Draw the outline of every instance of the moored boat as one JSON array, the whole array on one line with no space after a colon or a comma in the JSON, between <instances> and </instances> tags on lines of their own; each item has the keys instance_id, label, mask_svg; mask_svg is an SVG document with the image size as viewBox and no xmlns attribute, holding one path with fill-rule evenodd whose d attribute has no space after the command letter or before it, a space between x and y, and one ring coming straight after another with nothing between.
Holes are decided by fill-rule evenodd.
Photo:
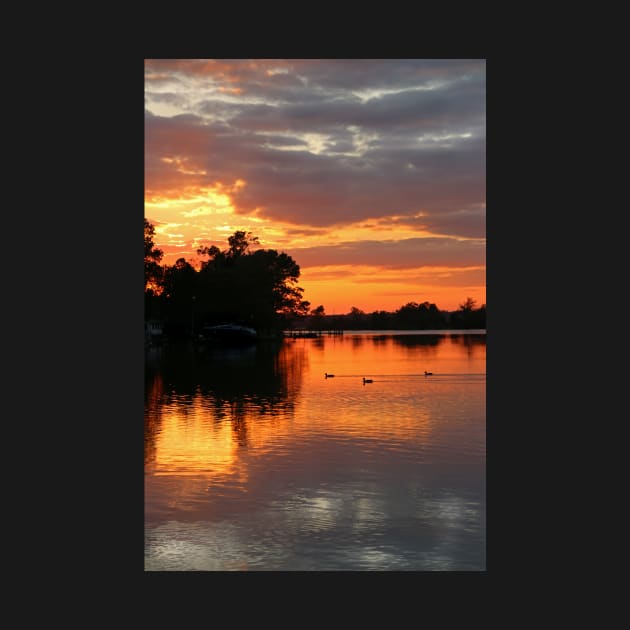
<instances>
[{"instance_id":1,"label":"moored boat","mask_svg":"<svg viewBox=\"0 0 630 630\"><path fill-rule=\"evenodd\" d=\"M250 327L236 324L224 324L213 326L204 326L202 336L203 340L219 343L234 344L244 344L256 342L258 337L256 330Z\"/></svg>"}]
</instances>

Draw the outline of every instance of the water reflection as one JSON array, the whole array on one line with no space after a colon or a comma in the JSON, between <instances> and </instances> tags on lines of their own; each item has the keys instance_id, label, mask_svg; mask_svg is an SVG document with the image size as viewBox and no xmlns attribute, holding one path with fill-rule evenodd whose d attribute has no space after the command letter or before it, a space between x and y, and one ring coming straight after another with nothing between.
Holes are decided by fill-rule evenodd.
<instances>
[{"instance_id":1,"label":"water reflection","mask_svg":"<svg viewBox=\"0 0 630 630\"><path fill-rule=\"evenodd\" d=\"M484 570L485 561L485 336L465 335L364 335L291 340L234 351L218 350L195 352L185 346L166 348L147 358L145 428L145 569L150 570L388 570ZM364 387L362 376L373 377L374 383ZM423 370L432 370L436 376L426 378ZM325 380L324 372L337 374Z\"/></svg>"},{"instance_id":2,"label":"water reflection","mask_svg":"<svg viewBox=\"0 0 630 630\"><path fill-rule=\"evenodd\" d=\"M289 396L288 373L296 370L296 364L306 360L306 354L297 352L289 353L282 343L267 342L242 348L202 348L193 350L185 344L178 344L160 349L156 359L148 364L147 372L148 378L159 373L169 390L183 396L211 395L220 400L234 401L248 396L255 397L262 404L273 406L275 402L286 400Z\"/></svg>"},{"instance_id":3,"label":"water reflection","mask_svg":"<svg viewBox=\"0 0 630 630\"><path fill-rule=\"evenodd\" d=\"M433 493L412 493L409 488L398 489L373 483L349 482L313 490L302 486L289 493L281 493L254 513L243 513L236 518L185 523L170 520L149 531L147 569L186 570L365 570L480 570L484 565L483 519L479 504L474 498L449 492Z\"/></svg>"},{"instance_id":4,"label":"water reflection","mask_svg":"<svg viewBox=\"0 0 630 630\"><path fill-rule=\"evenodd\" d=\"M447 338L443 335L435 335L428 334L424 335L406 335L394 336L390 338L394 344L396 344L406 348L418 349L424 347L435 347L446 342Z\"/></svg>"},{"instance_id":5,"label":"water reflection","mask_svg":"<svg viewBox=\"0 0 630 630\"><path fill-rule=\"evenodd\" d=\"M455 334L451 336L451 338L453 344L465 347L468 357L471 358L474 356L476 351L484 352L483 353L485 357L486 339L485 335L463 334Z\"/></svg>"},{"instance_id":6,"label":"water reflection","mask_svg":"<svg viewBox=\"0 0 630 630\"><path fill-rule=\"evenodd\" d=\"M221 452L226 453L224 422L229 422L232 438L228 439L229 448L246 448L249 444L249 422L264 416L286 416L292 414L299 397L302 371L307 363L307 354L304 348L290 348L284 344L270 342L244 348L211 348L195 350L184 344L159 348L147 362L145 392L145 463L156 461L156 440L161 436L163 456L168 451L166 442L170 433L163 433L165 419L175 422L178 437L184 427L189 434L197 425L198 433L192 441L196 445L205 439L222 445ZM223 432L218 442L216 431ZM206 431L207 425L217 425Z\"/></svg>"},{"instance_id":7,"label":"water reflection","mask_svg":"<svg viewBox=\"0 0 630 630\"><path fill-rule=\"evenodd\" d=\"M362 336L349 336L349 341L352 345L354 349L358 349L364 342L366 339Z\"/></svg>"}]
</instances>

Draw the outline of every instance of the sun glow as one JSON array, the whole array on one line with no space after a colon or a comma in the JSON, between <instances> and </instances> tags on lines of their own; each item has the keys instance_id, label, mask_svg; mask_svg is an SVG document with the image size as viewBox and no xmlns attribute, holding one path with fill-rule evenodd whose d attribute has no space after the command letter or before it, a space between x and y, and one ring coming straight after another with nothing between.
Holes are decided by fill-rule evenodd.
<instances>
[{"instance_id":1,"label":"sun glow","mask_svg":"<svg viewBox=\"0 0 630 630\"><path fill-rule=\"evenodd\" d=\"M421 303L425 301L436 304L440 310L456 310L466 297L472 297L479 306L486 303L485 268L481 266L460 268L434 267L424 267L413 269L385 269L381 267L364 265L330 265L332 266L303 268L299 283L305 290L305 296L314 308L323 303L327 314L346 314L354 307L369 313L380 310L393 311L410 302Z\"/></svg>"},{"instance_id":2,"label":"sun glow","mask_svg":"<svg viewBox=\"0 0 630 630\"><path fill-rule=\"evenodd\" d=\"M214 244L221 249L227 248L227 238L237 230L250 232L259 237L261 247L283 251L292 255L301 268L299 285L305 289L304 297L314 307L323 303L328 314L349 312L352 306L371 312L378 310L392 311L411 301L430 301L445 310L456 310L465 298L471 296L480 305L485 303L485 268L484 264L455 267L444 265L428 265L402 268L365 264L304 264L299 250L324 246L337 246L342 253L343 243L386 239L391 241L437 236L429 232L404 223L404 217L393 216L386 220L377 218L341 227L333 231L309 230L296 230L293 225L263 218L256 211L252 214L236 214L233 196L247 184L243 179L237 179L228 184L218 183L210 187L197 187L170 197L162 195L147 196L144 213L155 222L156 244L164 253L162 264L171 265L182 256L197 268L201 262L196 249ZM413 219L421 216L420 210Z\"/></svg>"}]
</instances>

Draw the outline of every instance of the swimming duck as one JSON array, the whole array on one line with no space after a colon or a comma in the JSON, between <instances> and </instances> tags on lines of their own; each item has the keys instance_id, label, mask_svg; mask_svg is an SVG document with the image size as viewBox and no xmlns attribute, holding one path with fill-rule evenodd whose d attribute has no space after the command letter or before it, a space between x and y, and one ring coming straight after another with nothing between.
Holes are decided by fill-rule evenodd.
<instances>
[{"instance_id":1,"label":"swimming duck","mask_svg":"<svg viewBox=\"0 0 630 630\"><path fill-rule=\"evenodd\" d=\"M426 375L433 375L433 373L431 372L427 372L426 369L424 373L426 377Z\"/></svg>"},{"instance_id":2,"label":"swimming duck","mask_svg":"<svg viewBox=\"0 0 630 630\"><path fill-rule=\"evenodd\" d=\"M366 379L364 376L363 378L363 384L369 383L373 383L373 380L371 379Z\"/></svg>"},{"instance_id":3,"label":"swimming duck","mask_svg":"<svg viewBox=\"0 0 630 630\"><path fill-rule=\"evenodd\" d=\"M336 375L332 374L325 373L325 378L330 378L335 376Z\"/></svg>"}]
</instances>

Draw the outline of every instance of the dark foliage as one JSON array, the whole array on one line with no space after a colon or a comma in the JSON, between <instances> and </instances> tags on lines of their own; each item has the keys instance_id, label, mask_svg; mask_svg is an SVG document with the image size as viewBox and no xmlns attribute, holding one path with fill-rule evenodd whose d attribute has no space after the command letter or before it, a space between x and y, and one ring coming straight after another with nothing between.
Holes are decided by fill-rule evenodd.
<instances>
[{"instance_id":1,"label":"dark foliage","mask_svg":"<svg viewBox=\"0 0 630 630\"><path fill-rule=\"evenodd\" d=\"M222 250L215 246L198 249L198 255L206 257L198 271L182 257L172 266L164 266L158 288L144 290L148 306L145 316L163 319L168 334L176 336L193 333L207 325L234 323L250 326L257 330L271 333L289 325L292 320L307 314L310 304L302 299L303 289L297 285L300 274L299 265L288 255L272 249L254 249L258 244L258 238L238 230L228 240L229 248ZM145 271L147 266L146 226L145 222Z\"/></svg>"},{"instance_id":2,"label":"dark foliage","mask_svg":"<svg viewBox=\"0 0 630 630\"><path fill-rule=\"evenodd\" d=\"M368 314L355 306L345 315L326 315L324 304L310 310L310 303L303 299L303 289L297 285L301 268L291 256L272 249L260 249L258 239L249 232L237 231L228 238L228 249L222 250L215 246L201 248L196 252L205 258L198 271L182 257L171 266L159 266L164 253L153 245L154 227L145 218L145 319L156 318L164 321L167 333L174 336L184 336L208 326L231 322L250 326L261 332L276 333L284 328L295 327L317 330L388 330L486 329L486 305L477 308L474 300L468 297L455 312L441 311L435 304L427 302L409 302L393 312L379 310Z\"/></svg>"}]
</instances>

